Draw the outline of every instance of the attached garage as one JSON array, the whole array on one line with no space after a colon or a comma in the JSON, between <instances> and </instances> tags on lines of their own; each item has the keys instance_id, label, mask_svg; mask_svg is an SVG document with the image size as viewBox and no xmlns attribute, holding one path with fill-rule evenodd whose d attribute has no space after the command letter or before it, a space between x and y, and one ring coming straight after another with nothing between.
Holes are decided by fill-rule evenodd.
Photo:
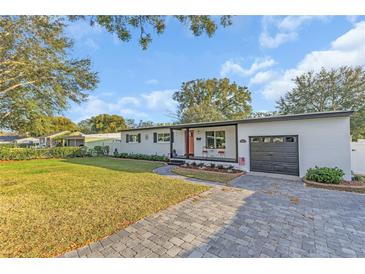
<instances>
[{"instance_id":1,"label":"attached garage","mask_svg":"<svg viewBox=\"0 0 365 274\"><path fill-rule=\"evenodd\" d=\"M299 169L298 140L298 136L290 136L286 135L284 136L250 136L250 161L251 171L260 172L276 173L281 174L294 175L299 176Z\"/></svg>"}]
</instances>

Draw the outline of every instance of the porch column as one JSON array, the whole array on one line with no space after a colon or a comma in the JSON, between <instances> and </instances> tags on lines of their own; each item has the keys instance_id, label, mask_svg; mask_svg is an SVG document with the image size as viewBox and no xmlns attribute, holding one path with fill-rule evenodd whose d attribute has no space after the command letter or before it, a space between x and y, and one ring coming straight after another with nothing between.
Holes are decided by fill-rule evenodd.
<instances>
[{"instance_id":1,"label":"porch column","mask_svg":"<svg viewBox=\"0 0 365 274\"><path fill-rule=\"evenodd\" d=\"M174 129L170 128L170 160L173 156L173 136L172 138L173 134L173 130Z\"/></svg>"},{"instance_id":2,"label":"porch column","mask_svg":"<svg viewBox=\"0 0 365 274\"><path fill-rule=\"evenodd\" d=\"M185 140L186 144L186 151L187 153L186 158L189 159L189 130L191 129L187 128L186 129L186 142Z\"/></svg>"},{"instance_id":3,"label":"porch column","mask_svg":"<svg viewBox=\"0 0 365 274\"><path fill-rule=\"evenodd\" d=\"M238 135L238 124L235 124L235 130L236 146L236 162L238 162L238 148L239 144Z\"/></svg>"}]
</instances>

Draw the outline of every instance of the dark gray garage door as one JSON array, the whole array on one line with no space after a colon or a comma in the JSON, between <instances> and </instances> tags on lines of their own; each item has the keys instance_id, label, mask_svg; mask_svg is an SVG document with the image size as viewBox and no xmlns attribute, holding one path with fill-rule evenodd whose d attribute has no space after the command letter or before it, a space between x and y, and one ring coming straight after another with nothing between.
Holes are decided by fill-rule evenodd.
<instances>
[{"instance_id":1,"label":"dark gray garage door","mask_svg":"<svg viewBox=\"0 0 365 274\"><path fill-rule=\"evenodd\" d=\"M298 136L255 136L250 138L250 167L251 171L275 173L293 175L299 175L298 150Z\"/></svg>"}]
</instances>

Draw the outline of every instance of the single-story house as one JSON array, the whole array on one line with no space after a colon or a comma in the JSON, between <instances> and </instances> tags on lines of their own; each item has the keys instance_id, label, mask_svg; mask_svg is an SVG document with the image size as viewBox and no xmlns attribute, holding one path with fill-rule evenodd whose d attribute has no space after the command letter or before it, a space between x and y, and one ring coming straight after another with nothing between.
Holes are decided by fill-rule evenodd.
<instances>
[{"instance_id":1,"label":"single-story house","mask_svg":"<svg viewBox=\"0 0 365 274\"><path fill-rule=\"evenodd\" d=\"M60 131L62 132L58 132L51 134L45 136L39 137L39 146L42 147L55 147L60 145L61 141L60 142L60 137L68 134L72 132L68 131Z\"/></svg>"},{"instance_id":2,"label":"single-story house","mask_svg":"<svg viewBox=\"0 0 365 274\"><path fill-rule=\"evenodd\" d=\"M85 144L85 137L83 133L79 132L71 132L73 133L66 134L59 137L61 140L62 138L62 145L65 146L72 146L77 147L86 145Z\"/></svg>"},{"instance_id":3,"label":"single-story house","mask_svg":"<svg viewBox=\"0 0 365 274\"><path fill-rule=\"evenodd\" d=\"M121 141L111 147L110 153L118 152L165 155L172 160L181 160L187 162L200 162L232 165L239 169L250 172L262 172L304 176L309 168L316 166L339 167L345 172L345 180L351 180L350 117L353 111L334 111L330 112L311 113L236 120L182 124L170 126L159 126L122 130L121 135Z\"/></svg>"},{"instance_id":4,"label":"single-story house","mask_svg":"<svg viewBox=\"0 0 365 274\"><path fill-rule=\"evenodd\" d=\"M12 144L17 140L22 138L21 136L17 135L6 134L4 135L0 135L0 144Z\"/></svg>"},{"instance_id":5,"label":"single-story house","mask_svg":"<svg viewBox=\"0 0 365 274\"><path fill-rule=\"evenodd\" d=\"M40 145L39 144L39 138L31 137L25 137L23 138L17 139L13 142L16 143L18 145L29 147L36 146Z\"/></svg>"}]
</instances>

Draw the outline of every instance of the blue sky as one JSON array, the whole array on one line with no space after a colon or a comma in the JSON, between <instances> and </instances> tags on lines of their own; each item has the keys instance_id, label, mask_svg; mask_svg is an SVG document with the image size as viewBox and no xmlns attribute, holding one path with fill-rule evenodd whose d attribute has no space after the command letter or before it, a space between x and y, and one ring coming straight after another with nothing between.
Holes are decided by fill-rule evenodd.
<instances>
[{"instance_id":1,"label":"blue sky","mask_svg":"<svg viewBox=\"0 0 365 274\"><path fill-rule=\"evenodd\" d=\"M100 82L97 89L90 93L89 100L79 105L73 104L64 114L75 122L102 113L117 114L137 120L151 120L155 122L168 122L174 120L171 116L177 106L171 97L172 93L180 88L182 82L200 78L227 77L241 85L247 86L252 94L252 104L254 111L267 111L275 109L275 101L292 87L292 77L309 70L317 70L323 67L337 67L343 65L365 65L365 17L355 16L348 17L300 16L265 17L253 16L235 16L233 20L233 25L227 28L220 28L211 39L206 36L194 37L187 28L172 18L168 19L165 34L153 36L153 42L146 51L141 50L136 37L128 43L121 42L117 38L98 27L91 27L85 22L76 22L68 27L67 34L76 41L72 55L82 58L90 58L93 63L93 69L99 72Z\"/></svg>"}]
</instances>

